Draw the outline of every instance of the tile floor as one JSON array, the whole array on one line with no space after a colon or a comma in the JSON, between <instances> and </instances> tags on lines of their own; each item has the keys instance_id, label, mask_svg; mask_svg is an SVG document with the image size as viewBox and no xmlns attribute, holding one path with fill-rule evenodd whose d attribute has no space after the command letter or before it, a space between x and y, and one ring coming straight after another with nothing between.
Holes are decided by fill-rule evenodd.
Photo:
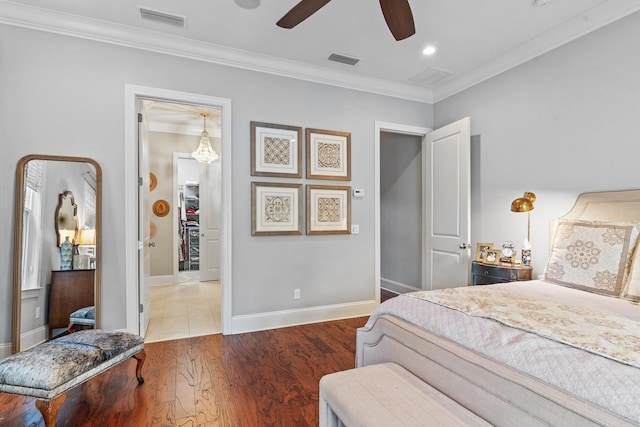
<instances>
[{"instance_id":1,"label":"tile floor","mask_svg":"<svg viewBox=\"0 0 640 427\"><path fill-rule=\"evenodd\" d=\"M188 337L221 333L221 288L219 282L205 282L191 281L183 283L150 287L150 321L145 338L145 342L163 341Z\"/></svg>"}]
</instances>

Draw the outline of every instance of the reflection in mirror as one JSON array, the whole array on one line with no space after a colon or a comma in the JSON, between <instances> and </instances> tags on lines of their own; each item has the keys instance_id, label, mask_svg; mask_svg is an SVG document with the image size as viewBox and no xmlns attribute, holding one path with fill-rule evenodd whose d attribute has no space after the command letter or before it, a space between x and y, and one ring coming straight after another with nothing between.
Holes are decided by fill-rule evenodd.
<instances>
[{"instance_id":1,"label":"reflection in mirror","mask_svg":"<svg viewBox=\"0 0 640 427\"><path fill-rule=\"evenodd\" d=\"M16 174L16 199L14 245L14 279L12 352L21 351L47 340L83 328L100 328L100 282L101 200L101 170L96 161L87 158L37 155L29 155L19 161ZM68 249L67 245L59 246L68 239L73 263L66 268L62 268L62 251Z\"/></svg>"},{"instance_id":2,"label":"reflection in mirror","mask_svg":"<svg viewBox=\"0 0 640 427\"><path fill-rule=\"evenodd\" d=\"M70 191L66 191L59 195L59 200L58 205L56 208L55 217L56 219L55 226L58 239L58 246L61 246L66 240L72 244L77 244L78 225L77 206L75 203L73 193Z\"/></svg>"}]
</instances>

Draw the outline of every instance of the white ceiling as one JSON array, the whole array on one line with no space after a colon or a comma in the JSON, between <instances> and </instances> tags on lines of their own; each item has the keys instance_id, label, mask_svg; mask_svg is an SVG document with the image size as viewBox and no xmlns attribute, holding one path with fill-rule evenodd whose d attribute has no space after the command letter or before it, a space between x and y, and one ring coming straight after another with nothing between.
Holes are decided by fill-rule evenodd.
<instances>
[{"instance_id":1,"label":"white ceiling","mask_svg":"<svg viewBox=\"0 0 640 427\"><path fill-rule=\"evenodd\" d=\"M639 0L550 0L546 6L535 6L532 0L410 0L415 20L416 35L397 43L388 30L376 0L333 0L293 30L282 29L274 24L299 0L263 0L259 7L251 10L239 7L233 0L120 0L100 1L78 0L0 0L0 22L136 47L299 78L433 103L640 9ZM139 6L186 17L186 29L141 20ZM355 67L326 60L331 52L361 58ZM432 74L433 69L452 74L438 82L416 81L416 76ZM438 52L430 58L420 53L427 44L438 46Z\"/></svg>"},{"instance_id":2,"label":"white ceiling","mask_svg":"<svg viewBox=\"0 0 640 427\"><path fill-rule=\"evenodd\" d=\"M208 114L206 121L206 130L211 137L217 138L221 138L221 125L222 127L221 109L196 105L182 104L149 100L143 101L143 113L147 124L148 130L157 132L174 133L189 135L201 135L205 124L202 114L204 113Z\"/></svg>"}]
</instances>

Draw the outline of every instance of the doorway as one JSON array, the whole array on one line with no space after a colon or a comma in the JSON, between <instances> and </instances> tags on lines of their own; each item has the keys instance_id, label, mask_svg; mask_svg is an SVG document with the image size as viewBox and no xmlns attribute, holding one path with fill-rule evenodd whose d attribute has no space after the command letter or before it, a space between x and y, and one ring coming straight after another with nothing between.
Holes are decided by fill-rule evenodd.
<instances>
[{"instance_id":1,"label":"doorway","mask_svg":"<svg viewBox=\"0 0 640 427\"><path fill-rule=\"evenodd\" d=\"M422 167L423 163L422 155L423 136L382 131L380 135L380 224L381 288L396 294L422 290L424 281L422 259L423 237L423 184L424 180Z\"/></svg>"},{"instance_id":2,"label":"doorway","mask_svg":"<svg viewBox=\"0 0 640 427\"><path fill-rule=\"evenodd\" d=\"M127 238L126 253L126 329L144 336L148 325L150 310L148 270L145 274L145 257L153 246L149 246L151 227L146 225L150 222L138 221L148 213L147 203L139 202L139 195L144 195L152 180L147 159L149 146L144 142L144 134L150 131L139 115L141 102L146 101L159 104L168 103L189 107L216 109L220 112L221 121L220 132L219 189L218 194L221 202L218 234L220 247L219 256L221 327L223 333L230 333L231 325L231 199L231 100L154 88L127 85L125 112L126 139L125 174L130 178L126 181L137 184L126 186L126 206L127 214L125 228ZM163 209L171 211L177 207L173 205ZM172 201L173 197L167 196L164 201ZM172 256L173 250L169 249L168 254ZM202 133L202 124L197 130ZM197 141L190 149L195 149ZM138 119L143 124L138 126ZM169 248L176 246L170 243Z\"/></svg>"},{"instance_id":3,"label":"doorway","mask_svg":"<svg viewBox=\"0 0 640 427\"><path fill-rule=\"evenodd\" d=\"M145 211L149 211L151 228L150 243L148 247L150 261L149 276L143 279L149 285L148 326L145 336L145 342L160 341L221 332L220 288L219 277L206 273L219 271L219 238L212 242L207 240L208 230L219 231L220 217L220 197L208 197L221 192L219 175L220 171L219 161L201 165L191 154L199 144L205 130L210 144L220 154L221 116L220 108L146 100L141 100L145 130L142 143L148 159L150 181L149 198L145 198ZM158 202L164 202L167 207L161 211L157 211Z\"/></svg>"},{"instance_id":4,"label":"doorway","mask_svg":"<svg viewBox=\"0 0 640 427\"><path fill-rule=\"evenodd\" d=\"M193 281L200 281L200 216L205 213L207 206L200 203L200 193L203 186L207 182L200 183L199 165L196 160L187 153L173 153L174 204L177 208L174 214L173 227L173 234L178 240L174 248L173 265L174 283L183 283Z\"/></svg>"},{"instance_id":5,"label":"doorway","mask_svg":"<svg viewBox=\"0 0 640 427\"><path fill-rule=\"evenodd\" d=\"M427 290L468 285L470 253L469 248L470 223L470 118L465 118L435 130L427 128L375 121L375 187L374 191L375 203L375 228L376 232L374 241L375 261L375 300L380 301L381 271L381 168L384 161L381 156L381 141L387 133L401 135L413 135L421 140L422 183L421 200L422 209L421 234L422 246L420 251L422 272L421 290Z\"/></svg>"},{"instance_id":6,"label":"doorway","mask_svg":"<svg viewBox=\"0 0 640 427\"><path fill-rule=\"evenodd\" d=\"M375 122L375 189L374 193L375 201L375 238L374 242L375 258L375 295L376 301L380 301L380 288L384 288L387 294L397 294L425 288L425 276L426 240L424 236L426 228L425 193L427 188L424 184L426 171L425 164L426 135L431 132L431 128L427 128L391 123ZM422 231L419 235L414 231L411 244L415 248L416 242L420 242L417 256L420 261L413 260L412 265L420 270L420 274L412 273L413 278L403 277L395 281L393 277L382 277L382 236L392 236L395 232L392 215L393 207L387 207L384 222L382 218L383 213L382 202L383 169L391 169L382 156L384 150L391 150L397 144L401 147L403 142L407 144L403 147L407 150L402 156L397 156L395 162L401 161L401 157L406 158L405 163L413 164L411 176L402 178L412 182L412 190L404 190L418 198L412 204L411 215L415 220L416 215L420 216L419 224ZM397 269L388 251L385 255L385 275L394 275ZM400 196L400 189L395 197L407 198L406 194ZM392 176L388 176L389 183L394 180ZM415 165L417 155L420 166ZM395 244L386 239L385 244ZM420 179L420 184L416 183L416 179ZM407 246L403 245L405 250L409 250ZM399 241L394 237L394 243ZM393 203L392 198L388 203Z\"/></svg>"}]
</instances>

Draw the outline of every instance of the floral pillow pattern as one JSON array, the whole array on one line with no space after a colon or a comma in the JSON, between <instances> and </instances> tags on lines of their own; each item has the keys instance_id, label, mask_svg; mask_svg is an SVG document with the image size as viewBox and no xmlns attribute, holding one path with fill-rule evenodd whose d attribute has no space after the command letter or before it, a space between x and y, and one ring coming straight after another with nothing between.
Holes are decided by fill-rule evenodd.
<instances>
[{"instance_id":1,"label":"floral pillow pattern","mask_svg":"<svg viewBox=\"0 0 640 427\"><path fill-rule=\"evenodd\" d=\"M606 295L619 296L625 283L630 265L630 253L634 246L637 238L637 228L632 224L598 223L575 221L564 221L559 223L554 241L551 255L545 271L545 281Z\"/></svg>"},{"instance_id":2,"label":"floral pillow pattern","mask_svg":"<svg viewBox=\"0 0 640 427\"><path fill-rule=\"evenodd\" d=\"M627 299L634 301L640 301L640 250L637 246L633 252L632 259L633 259L630 270L628 279L625 284L623 290L622 296Z\"/></svg>"}]
</instances>

